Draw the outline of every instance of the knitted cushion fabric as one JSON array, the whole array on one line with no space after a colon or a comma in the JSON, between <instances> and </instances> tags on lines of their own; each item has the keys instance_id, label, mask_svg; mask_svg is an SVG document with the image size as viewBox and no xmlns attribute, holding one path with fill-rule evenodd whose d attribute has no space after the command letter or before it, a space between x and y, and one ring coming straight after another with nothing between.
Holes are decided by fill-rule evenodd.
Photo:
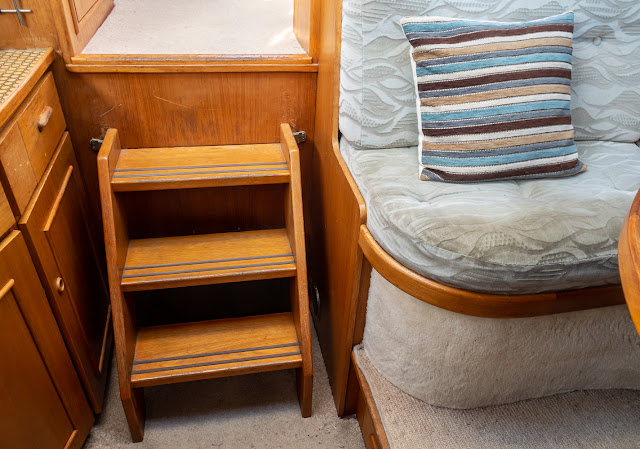
<instances>
[{"instance_id":1,"label":"knitted cushion fabric","mask_svg":"<svg viewBox=\"0 0 640 449\"><path fill-rule=\"evenodd\" d=\"M579 160L571 122L570 99L572 57L573 12L534 21L509 23L475 21L436 17L409 17L402 20L403 30L411 45L411 54L417 91L417 108L421 126L419 150L421 179L455 182L473 182L506 179L524 179L573 175L586 168Z\"/></svg>"}]
</instances>

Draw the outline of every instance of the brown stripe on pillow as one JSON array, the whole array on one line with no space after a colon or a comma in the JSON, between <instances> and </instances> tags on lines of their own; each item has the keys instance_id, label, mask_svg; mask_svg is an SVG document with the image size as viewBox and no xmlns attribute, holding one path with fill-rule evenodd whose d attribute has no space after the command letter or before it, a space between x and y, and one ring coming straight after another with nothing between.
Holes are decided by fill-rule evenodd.
<instances>
[{"instance_id":1,"label":"brown stripe on pillow","mask_svg":"<svg viewBox=\"0 0 640 449\"><path fill-rule=\"evenodd\" d=\"M519 129L558 125L571 124L571 116L554 116L550 117L521 120L515 120L510 122L494 123L486 125L482 125L454 128L423 128L423 134L434 137L441 136L453 136L457 135L462 136L468 134L477 134L499 132Z\"/></svg>"},{"instance_id":2,"label":"brown stripe on pillow","mask_svg":"<svg viewBox=\"0 0 640 449\"><path fill-rule=\"evenodd\" d=\"M418 82L418 91L423 92L434 90L449 89L483 85L499 82L527 79L551 77L571 79L571 71L567 69L552 68L544 69L517 71L509 72L491 75L487 75L476 77L434 82Z\"/></svg>"},{"instance_id":3,"label":"brown stripe on pillow","mask_svg":"<svg viewBox=\"0 0 640 449\"><path fill-rule=\"evenodd\" d=\"M560 32L573 33L573 25L559 24L550 24L548 25L540 25L514 29L496 29L472 32L456 36L437 38L420 38L410 39L411 45L415 47L426 45L449 44L461 43L479 39L501 37L506 37L523 35L527 35L532 33L549 32Z\"/></svg>"},{"instance_id":4,"label":"brown stripe on pillow","mask_svg":"<svg viewBox=\"0 0 640 449\"><path fill-rule=\"evenodd\" d=\"M435 106L470 103L480 101L539 94L563 94L570 95L570 86L559 84L544 84L542 85L526 86L511 88L498 89L470 94L465 94L456 96L436 97L427 97L419 99L422 106Z\"/></svg>"},{"instance_id":5,"label":"brown stripe on pillow","mask_svg":"<svg viewBox=\"0 0 640 449\"><path fill-rule=\"evenodd\" d=\"M554 38L526 39L514 41L507 41L500 43L484 44L454 48L448 48L444 49L440 48L419 51L412 54L415 61L452 56L461 56L473 54L509 50L516 50L528 48L547 46L560 46L572 48L572 40L567 38L556 37Z\"/></svg>"},{"instance_id":6,"label":"brown stripe on pillow","mask_svg":"<svg viewBox=\"0 0 640 449\"><path fill-rule=\"evenodd\" d=\"M577 156L576 159L562 163L547 165L542 165L512 170L508 170L502 171L497 174L494 172L490 173L468 173L462 174L452 173L435 169L427 168L422 169L432 172L441 177L444 181L461 182L465 181L470 182L489 180L495 180L498 174L500 179L525 176L530 175L543 174L550 175L554 172L560 172L570 170L576 166ZM583 166L580 172L585 170L587 166ZM424 174L420 176L425 180L430 178L423 178Z\"/></svg>"}]
</instances>

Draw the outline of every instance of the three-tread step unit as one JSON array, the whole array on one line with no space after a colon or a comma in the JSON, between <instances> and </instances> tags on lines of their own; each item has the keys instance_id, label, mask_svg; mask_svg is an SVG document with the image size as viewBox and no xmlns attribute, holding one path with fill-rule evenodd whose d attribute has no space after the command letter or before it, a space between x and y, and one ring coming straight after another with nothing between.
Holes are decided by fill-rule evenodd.
<instances>
[{"instance_id":1,"label":"three-tread step unit","mask_svg":"<svg viewBox=\"0 0 640 449\"><path fill-rule=\"evenodd\" d=\"M117 130L111 129L107 132L98 157L98 169L121 396L133 440L141 442L144 432L144 404L142 388L148 386L283 369L296 368L300 404L303 417L311 415L312 371L299 153L290 126L284 123L280 129L280 142L269 144L158 148L121 149ZM284 228L154 238L130 239L121 194L133 192L237 186L258 186L263 184L284 184ZM145 327L137 327L131 292L259 280L289 277L291 288L291 312Z\"/></svg>"}]
</instances>

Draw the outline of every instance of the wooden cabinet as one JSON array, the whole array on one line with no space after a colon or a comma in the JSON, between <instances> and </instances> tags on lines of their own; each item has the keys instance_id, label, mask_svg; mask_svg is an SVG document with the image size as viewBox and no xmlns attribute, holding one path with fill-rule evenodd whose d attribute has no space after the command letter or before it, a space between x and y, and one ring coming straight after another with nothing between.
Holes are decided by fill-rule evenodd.
<instances>
[{"instance_id":1,"label":"wooden cabinet","mask_svg":"<svg viewBox=\"0 0 640 449\"><path fill-rule=\"evenodd\" d=\"M107 291L96 250L96 242L100 242L99 235L90 227L86 195L69 136L65 133L27 207L20 220L19 225L31 247L41 280L48 294L59 324L94 409L99 413L102 403L112 339Z\"/></svg>"},{"instance_id":2,"label":"wooden cabinet","mask_svg":"<svg viewBox=\"0 0 640 449\"><path fill-rule=\"evenodd\" d=\"M6 194L0 197L0 237L9 228L19 226L31 256L29 263L34 265L54 316L89 403L97 414L101 411L113 337L111 328L108 291L105 278L104 257L97 249L102 249L100 228L93 223L87 211L88 203L83 182L71 143L52 74L46 68L50 61L42 58L31 85L24 84L20 102L14 102L14 109L7 111L2 109L8 103L0 104L0 109L8 119L0 125L0 181ZM3 210L8 210L9 220L4 220ZM25 64L21 63L19 69L23 71ZM2 72L3 76L16 76ZM23 61L17 55L15 61Z\"/></svg>"},{"instance_id":3,"label":"wooden cabinet","mask_svg":"<svg viewBox=\"0 0 640 449\"><path fill-rule=\"evenodd\" d=\"M47 449L80 448L89 432L94 419L46 298L20 232L13 230L0 244L0 367L0 447L15 449Z\"/></svg>"}]
</instances>

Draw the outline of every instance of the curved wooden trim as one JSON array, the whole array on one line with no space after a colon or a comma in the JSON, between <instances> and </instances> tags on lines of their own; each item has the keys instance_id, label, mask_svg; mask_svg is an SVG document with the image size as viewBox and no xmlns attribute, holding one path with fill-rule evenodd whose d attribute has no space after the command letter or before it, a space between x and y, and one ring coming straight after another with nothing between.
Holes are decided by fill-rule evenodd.
<instances>
[{"instance_id":1,"label":"curved wooden trim","mask_svg":"<svg viewBox=\"0 0 640 449\"><path fill-rule=\"evenodd\" d=\"M625 298L632 318L639 334L640 334L640 190L636 195L633 202L628 216L623 226L620 236L618 248L619 252L619 261L620 271Z\"/></svg>"},{"instance_id":2,"label":"curved wooden trim","mask_svg":"<svg viewBox=\"0 0 640 449\"><path fill-rule=\"evenodd\" d=\"M621 285L613 285L539 294L519 295L500 295L477 293L447 286L424 277L405 267L390 256L375 240L365 225L360 228L360 246L365 256L377 272L394 285L410 295L435 306L455 312L479 317L500 318L529 317L623 304L624 298Z\"/></svg>"}]
</instances>

